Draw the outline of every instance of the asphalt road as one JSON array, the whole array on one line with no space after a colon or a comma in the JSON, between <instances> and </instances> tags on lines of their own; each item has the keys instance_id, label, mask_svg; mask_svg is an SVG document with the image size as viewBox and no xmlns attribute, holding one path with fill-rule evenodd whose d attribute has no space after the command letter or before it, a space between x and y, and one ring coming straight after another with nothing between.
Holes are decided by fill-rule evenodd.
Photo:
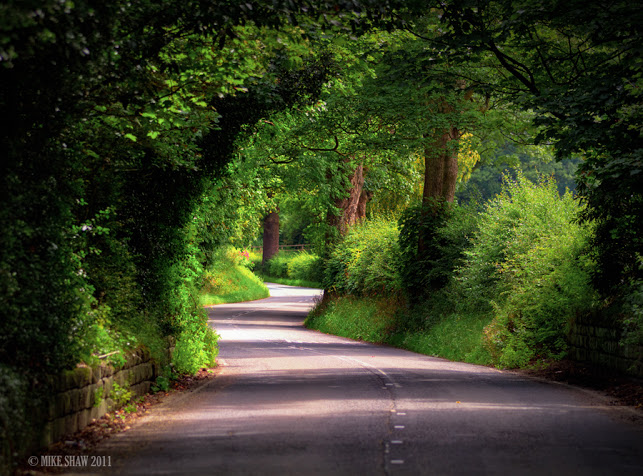
<instances>
[{"instance_id":1,"label":"asphalt road","mask_svg":"<svg viewBox=\"0 0 643 476\"><path fill-rule=\"evenodd\" d=\"M99 452L112 456L112 470L127 475L428 475L643 475L643 424L630 410L611 406L599 395L571 387L524 378L513 373L418 355L410 352L352 341L305 329L301 324L317 291L273 285L270 298L249 303L216 306L210 310L210 319L220 335L220 372L211 383L158 407L128 432L115 436Z\"/></svg>"}]
</instances>

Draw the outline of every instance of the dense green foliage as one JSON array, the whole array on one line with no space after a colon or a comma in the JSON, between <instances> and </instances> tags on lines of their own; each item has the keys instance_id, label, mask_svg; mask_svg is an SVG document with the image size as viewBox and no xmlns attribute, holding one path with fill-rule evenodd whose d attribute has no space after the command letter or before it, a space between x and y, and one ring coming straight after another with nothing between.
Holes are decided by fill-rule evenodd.
<instances>
[{"instance_id":1,"label":"dense green foliage","mask_svg":"<svg viewBox=\"0 0 643 476\"><path fill-rule=\"evenodd\" d=\"M487 205L478 222L478 231L472 240L472 246L466 253L466 261L457 274L457 289L463 292L469 305L491 306L494 322L485 329L486 344L496 360L503 366L521 366L536 358L564 357L567 348L566 335L567 328L576 313L587 312L595 302L594 291L589 279L594 265L585 253L591 230L575 222L580 210L578 204L569 193L560 198L553 180L534 185L519 175L516 182L507 182L502 193Z\"/></svg>"},{"instance_id":2,"label":"dense green foliage","mask_svg":"<svg viewBox=\"0 0 643 476\"><path fill-rule=\"evenodd\" d=\"M384 295L397 294L401 292L401 283L398 263L400 256L398 241L399 232L396 223L386 219L376 218L361 223L351 228L342 241L334 248L325 264L324 288L334 293L347 294L352 294L356 296L366 296L380 294Z\"/></svg>"},{"instance_id":3,"label":"dense green foliage","mask_svg":"<svg viewBox=\"0 0 643 476\"><path fill-rule=\"evenodd\" d=\"M577 0L561 2L553 0L534 2L505 0L443 2L441 16L445 34L440 38L441 50L455 61L481 61L506 72L497 83L476 80L472 86L484 88L494 95L536 112L535 122L541 129L537 139L542 142L555 142L557 158L566 158L573 154L582 154L584 160L579 164L578 192L587 205L583 213L584 219L595 221L596 231L592 243L598 265L595 271L595 285L605 293L619 293L630 279L640 279L637 261L641 253L642 201L640 175L642 171L641 126L641 34L642 10L632 2L617 1L607 4Z\"/></svg>"},{"instance_id":4,"label":"dense green foliage","mask_svg":"<svg viewBox=\"0 0 643 476\"><path fill-rule=\"evenodd\" d=\"M353 228L345 240L346 244L337 246L329 259L328 269L336 271L326 276L333 281L326 286L350 301L346 304L335 298L311 315L310 325L348 332L338 316L360 306L355 299L370 289L363 284L380 280L385 263L397 263L399 267L394 272L410 281L390 280L389 285L398 282L396 289L388 288L380 296L393 295L393 302L400 300L401 288L417 297L406 301L411 305L391 314L384 335L378 321L370 324L376 328L377 342L389 342L434 355L506 367L524 366L539 359L563 358L567 349L567 328L577 313L589 312L598 301L591 283L591 274L594 264L585 252L592 230L575 222L581 208L570 193L559 196L554 180L544 180L534 185L519 173L516 180L506 179L501 194L487 203L480 213L472 206L442 209L438 224L430 215L429 222L417 220L423 210L411 211L402 218L399 246L381 246L390 236L383 232L381 223L366 223ZM436 258L420 262L409 262L404 243L418 243L412 235L421 232L427 223L432 227L425 256ZM358 326L360 339L371 335L365 329L377 314L370 312L373 303L367 299L359 312L367 321ZM365 249L371 250L365 262L376 262L377 266L355 266Z\"/></svg>"},{"instance_id":5,"label":"dense green foliage","mask_svg":"<svg viewBox=\"0 0 643 476\"><path fill-rule=\"evenodd\" d=\"M282 250L270 260L262 271L265 280L275 279L282 280L287 284L309 286L313 286L317 287L321 281L321 260L316 254L305 251L288 251Z\"/></svg>"},{"instance_id":6,"label":"dense green foliage","mask_svg":"<svg viewBox=\"0 0 643 476\"><path fill-rule=\"evenodd\" d=\"M476 212L477 202L472 202L466 206L456 207L444 202L435 202L427 204L421 204L408 208L400 218L400 265L399 272L402 278L405 294L410 303L416 304L424 300L433 292L444 288L449 281L455 268L461 264L464 251L468 246L473 232L477 229ZM422 251L418 248L421 239Z\"/></svg>"},{"instance_id":7,"label":"dense green foliage","mask_svg":"<svg viewBox=\"0 0 643 476\"><path fill-rule=\"evenodd\" d=\"M137 344L127 329L139 329L141 319L157 341L165 335L188 336L196 357L203 352L195 336L202 336L205 347L212 348L210 331L195 332L195 327L205 326L198 307L198 282L217 245L236 238L259 220L247 213L245 222L233 211L251 199L227 164L233 156L238 133L271 111L288 108L317 94L327 72L317 63L288 62L306 52L300 29L283 26L281 34L271 29L299 10L275 5L218 4L168 1L159 6L144 2L111 2L108 6L91 2L48 2L32 12L25 4L12 3L2 6L2 110L17 115L2 132L2 147L10 153L2 165L2 249L0 259L2 286L1 362L43 372L72 366L92 353L122 348L121 341Z\"/></svg>"},{"instance_id":8,"label":"dense green foliage","mask_svg":"<svg viewBox=\"0 0 643 476\"><path fill-rule=\"evenodd\" d=\"M253 281L228 244L243 248L255 239L264 214L279 210L284 215L282 240L315 244L316 254L278 255L263 272L297 280L321 281L334 294L364 298L373 317L383 308L387 317L375 333L359 330L359 337L408 343L431 353L509 366L566 352L563 335L572 314L586 310L598 299L623 320L630 340L641 340L643 282L641 173L641 8L626 0L6 1L0 7L0 110L9 119L0 132L0 401L13 403L42 376L84 362L94 365L107 353L116 366L133 346L146 345L160 360L169 335L177 339L174 367L186 373L212 363L216 354L216 333L208 327L200 295L230 293L220 287L230 270ZM459 196L468 208L431 200L426 181L441 176L430 167L436 157L457 158ZM537 171L557 174L560 194L568 184L574 168L579 205L569 194L558 198L553 181L534 185L515 172L503 188L498 178L505 165L520 165L535 182ZM2 440L16 442L28 412L0 413ZM377 297L394 296L400 312Z\"/></svg>"},{"instance_id":9,"label":"dense green foliage","mask_svg":"<svg viewBox=\"0 0 643 476\"><path fill-rule=\"evenodd\" d=\"M307 74L306 65L288 59L307 53L295 16L303 10L290 4L191 1L131 2L57 1L4 3L0 7L0 110L9 119L0 133L3 156L0 171L0 370L8 380L18 375L30 386L44 376L84 361L93 365L102 352L112 354L115 365L132 346L146 344L160 361L166 336L176 336L175 370L189 372L212 363L216 353L216 338L198 301L202 276L220 245L237 238L252 225L252 213L240 217L235 211L251 199L227 165L234 153L238 133L271 111L287 108L314 95L324 76ZM26 450L31 442L18 440L17 432L30 422L2 414L2 442L9 441ZM13 455L3 443L0 471ZM320 1L309 17L328 10L326 3ZM23 386L24 382L4 387L0 392Z\"/></svg>"},{"instance_id":10,"label":"dense green foliage","mask_svg":"<svg viewBox=\"0 0 643 476\"><path fill-rule=\"evenodd\" d=\"M252 271L254 264L248 252L231 247L223 247L218 249L210 265L203 275L203 284L200 301L202 305L207 306L224 303L248 301L269 297L269 291L261 281Z\"/></svg>"}]
</instances>

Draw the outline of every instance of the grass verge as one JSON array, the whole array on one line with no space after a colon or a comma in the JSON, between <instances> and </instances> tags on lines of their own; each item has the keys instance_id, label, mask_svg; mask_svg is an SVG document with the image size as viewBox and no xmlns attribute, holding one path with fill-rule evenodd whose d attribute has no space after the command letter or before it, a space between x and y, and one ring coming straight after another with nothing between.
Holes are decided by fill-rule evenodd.
<instances>
[{"instance_id":1,"label":"grass verge","mask_svg":"<svg viewBox=\"0 0 643 476\"><path fill-rule=\"evenodd\" d=\"M407 328L408 322L417 322L421 317L412 314L402 303L395 299L386 298L342 296L328 298L318 304L311 312L305 322L305 326L327 333L374 343L390 345L423 354L452 360L485 365L494 365L492 357L483 345L484 327L489 323L489 319L483 318L479 315L465 315L457 316L452 314L437 318L431 324L420 330Z\"/></svg>"},{"instance_id":2,"label":"grass verge","mask_svg":"<svg viewBox=\"0 0 643 476\"><path fill-rule=\"evenodd\" d=\"M321 289L322 287L321 283L315 281L311 281L302 279L284 278L271 276L260 273L256 273L259 278L265 282L269 282L286 285L304 287L310 288Z\"/></svg>"},{"instance_id":3,"label":"grass verge","mask_svg":"<svg viewBox=\"0 0 643 476\"><path fill-rule=\"evenodd\" d=\"M269 291L260 278L249 269L250 262L243 253L233 248L230 248L219 253L214 263L205 274L200 296L200 305L205 306L227 303L250 301L269 297Z\"/></svg>"}]
</instances>

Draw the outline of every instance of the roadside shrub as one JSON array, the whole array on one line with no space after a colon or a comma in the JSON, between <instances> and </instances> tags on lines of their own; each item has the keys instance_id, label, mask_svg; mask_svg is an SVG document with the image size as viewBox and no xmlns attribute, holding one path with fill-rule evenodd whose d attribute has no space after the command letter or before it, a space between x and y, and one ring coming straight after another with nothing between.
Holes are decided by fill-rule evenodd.
<instances>
[{"instance_id":1,"label":"roadside shrub","mask_svg":"<svg viewBox=\"0 0 643 476\"><path fill-rule=\"evenodd\" d=\"M304 250L295 252L281 251L271 258L268 264L268 274L272 277L311 282L321 282L321 261L318 255Z\"/></svg>"},{"instance_id":2,"label":"roadside shrub","mask_svg":"<svg viewBox=\"0 0 643 476\"><path fill-rule=\"evenodd\" d=\"M204 310L196 314L192 315L177 339L173 357L173 362L176 372L181 373L195 374L201 367L212 367L215 363L215 359L218 354L218 348L217 344L218 336L208 324L208 319Z\"/></svg>"},{"instance_id":3,"label":"roadside shrub","mask_svg":"<svg viewBox=\"0 0 643 476\"><path fill-rule=\"evenodd\" d=\"M518 173L516 180L505 179L502 193L489 202L480 216L479 227L470 249L466 251L466 262L459 272L457 285L471 303L485 301L491 305L493 320L484 330L485 345L499 365L506 367L522 367L535 358L562 358L567 350L566 338L567 326L576 313L589 309L597 298L591 284L592 262L583 254L591 233L590 229L575 222L581 207L569 192L560 198L554 180L543 180L535 185Z\"/></svg>"},{"instance_id":4,"label":"roadside shrub","mask_svg":"<svg viewBox=\"0 0 643 476\"><path fill-rule=\"evenodd\" d=\"M438 230L444 226L451 214L451 205L443 201L433 201L429 203L422 203L409 207L402 215L399 222L400 229L399 244L401 252L400 273L404 289L411 302L417 303L425 298L433 289L439 289L445 285L448 280L448 270L440 265L441 249L444 245Z\"/></svg>"},{"instance_id":5,"label":"roadside shrub","mask_svg":"<svg viewBox=\"0 0 643 476\"><path fill-rule=\"evenodd\" d=\"M297 280L314 281L321 282L321 273L320 258L315 254L305 251L301 251L295 253L288 261L288 277Z\"/></svg>"},{"instance_id":6,"label":"roadside shrub","mask_svg":"<svg viewBox=\"0 0 643 476\"><path fill-rule=\"evenodd\" d=\"M176 338L175 350L172 359L176 371L180 373L195 373L199 368L213 365L218 352L217 343L217 336L207 322L207 315L199 301L204 269L198 258L198 248L193 244L188 244L186 248L188 252L165 269L166 281L171 284L165 291L163 296L167 315L165 319Z\"/></svg>"},{"instance_id":7,"label":"roadside shrub","mask_svg":"<svg viewBox=\"0 0 643 476\"><path fill-rule=\"evenodd\" d=\"M399 233L397 224L393 221L380 218L375 218L355 225L351 228L342 241L337 244L326 263L324 278L324 288L341 294L367 295L386 294L399 294L402 288L399 268L400 252L398 242Z\"/></svg>"},{"instance_id":8,"label":"roadside shrub","mask_svg":"<svg viewBox=\"0 0 643 476\"><path fill-rule=\"evenodd\" d=\"M425 300L433 293L443 288L450 282L455 268L462 264L464 252L470 245L470 240L477 227L477 203L472 202L464 207L440 201L434 201L427 204L419 204L408 208L399 220L400 232L399 240L400 252L400 274L404 291L410 303L415 305Z\"/></svg>"},{"instance_id":9,"label":"roadside shrub","mask_svg":"<svg viewBox=\"0 0 643 476\"><path fill-rule=\"evenodd\" d=\"M271 276L283 278L288 278L288 269L289 253L280 251L272 257L266 264L268 273Z\"/></svg>"}]
</instances>

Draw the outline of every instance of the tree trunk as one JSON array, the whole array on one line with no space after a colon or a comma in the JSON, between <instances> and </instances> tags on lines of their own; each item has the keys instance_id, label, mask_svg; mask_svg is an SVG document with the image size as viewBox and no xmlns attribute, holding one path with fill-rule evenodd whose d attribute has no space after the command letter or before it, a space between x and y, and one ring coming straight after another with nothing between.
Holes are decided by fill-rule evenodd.
<instances>
[{"instance_id":1,"label":"tree trunk","mask_svg":"<svg viewBox=\"0 0 643 476\"><path fill-rule=\"evenodd\" d=\"M356 217L357 221L364 219L366 216L366 206L368 202L372 198L373 192L368 192L362 189L357 208L357 215Z\"/></svg>"},{"instance_id":2,"label":"tree trunk","mask_svg":"<svg viewBox=\"0 0 643 476\"><path fill-rule=\"evenodd\" d=\"M458 159L457 148L449 147L450 141L460 138L460 131L455 127L439 132L434 142L425 148L425 171L423 195L422 201L423 207L423 214L431 214L435 215L441 211L441 206L446 202L450 203L454 201L458 170ZM418 244L418 261L422 258L427 250L426 235L429 230L420 233Z\"/></svg>"},{"instance_id":3,"label":"tree trunk","mask_svg":"<svg viewBox=\"0 0 643 476\"><path fill-rule=\"evenodd\" d=\"M370 197L369 193L364 192L363 188L364 182L364 168L362 164L358 164L350 178L350 187L348 191L348 197L336 199L334 204L340 211L340 215L329 215L328 221L330 225L336 228L341 235L345 235L349 227L354 224L360 219L365 217L365 209L366 203Z\"/></svg>"},{"instance_id":4,"label":"tree trunk","mask_svg":"<svg viewBox=\"0 0 643 476\"><path fill-rule=\"evenodd\" d=\"M263 229L263 248L262 265L265 265L279 250L279 217L278 210L270 213L264 218Z\"/></svg>"},{"instance_id":5,"label":"tree trunk","mask_svg":"<svg viewBox=\"0 0 643 476\"><path fill-rule=\"evenodd\" d=\"M448 147L451 140L456 140L460 137L460 133L458 129L454 127L441 132L431 146L425 148L425 171L423 195L423 204L427 204L432 200L442 200L450 203L454 201L458 170L457 153L457 149Z\"/></svg>"}]
</instances>

